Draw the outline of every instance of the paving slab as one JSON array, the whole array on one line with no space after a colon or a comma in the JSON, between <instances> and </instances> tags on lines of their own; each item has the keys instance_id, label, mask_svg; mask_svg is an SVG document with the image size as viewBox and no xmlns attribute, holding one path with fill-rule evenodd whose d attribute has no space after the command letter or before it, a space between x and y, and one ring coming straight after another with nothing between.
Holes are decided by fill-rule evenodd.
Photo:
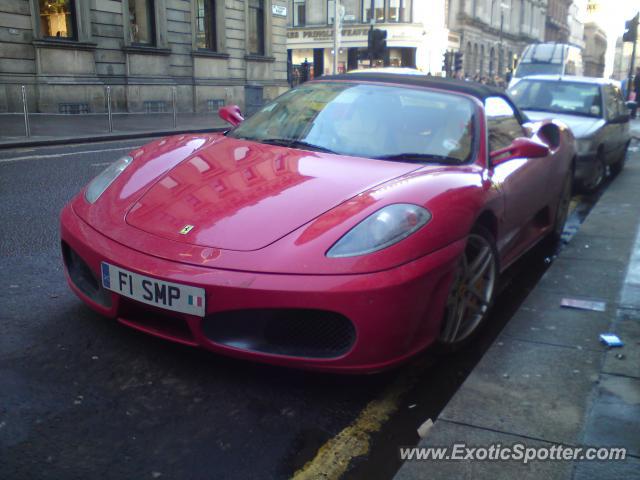
<instances>
[{"instance_id":1,"label":"paving slab","mask_svg":"<svg viewBox=\"0 0 640 480\"><path fill-rule=\"evenodd\" d=\"M602 208L601 214L592 216L593 212L590 214L580 228L581 232L588 235L603 235L609 238L635 238L635 229L628 226L630 225L635 226L638 222L638 212L637 208L621 208L617 211L613 208ZM640 205L640 187L637 201Z\"/></svg>"},{"instance_id":2,"label":"paving slab","mask_svg":"<svg viewBox=\"0 0 640 480\"><path fill-rule=\"evenodd\" d=\"M576 462L572 479L575 480L640 480L640 459L627 456L624 460L616 461L584 461Z\"/></svg>"},{"instance_id":3,"label":"paving slab","mask_svg":"<svg viewBox=\"0 0 640 480\"><path fill-rule=\"evenodd\" d=\"M573 444L579 443L582 427L582 420L586 412L589 394L597 381L602 352L576 349L522 341L501 334L496 343L492 346L438 418L475 426L558 443Z\"/></svg>"},{"instance_id":4,"label":"paving slab","mask_svg":"<svg viewBox=\"0 0 640 480\"><path fill-rule=\"evenodd\" d=\"M605 311L613 321L617 310L617 306L616 302L608 302L600 296L594 295L588 295L582 294L573 296L569 296L564 293L535 288L527 297L523 303L521 308L538 309L542 309L548 306L559 306L562 298L572 298L604 302L605 306Z\"/></svg>"},{"instance_id":5,"label":"paving slab","mask_svg":"<svg viewBox=\"0 0 640 480\"><path fill-rule=\"evenodd\" d=\"M640 379L612 375L602 374L599 382L593 407L588 416L585 429L583 444L601 447L626 447L629 454L640 458Z\"/></svg>"},{"instance_id":6,"label":"paving slab","mask_svg":"<svg viewBox=\"0 0 640 480\"><path fill-rule=\"evenodd\" d=\"M536 291L527 298L523 305L504 328L503 334L524 341L538 342L569 347L601 351L605 349L599 341L599 334L607 331L612 321L615 317L615 312L610 310L603 312L590 311L567 308L559 306L564 295Z\"/></svg>"},{"instance_id":7,"label":"paving slab","mask_svg":"<svg viewBox=\"0 0 640 480\"><path fill-rule=\"evenodd\" d=\"M572 466L570 462L544 462L536 461L526 464L515 461L472 461L468 460L446 461L406 461L393 480L421 480L425 479L434 480L476 480L481 479L504 480L537 480L541 479L550 480L557 480L569 478ZM492 444L499 444L503 446L510 446L516 443L522 443L529 447L551 446L550 444L517 436L439 420L434 425L425 438L421 440L419 446L443 446L450 447L457 443L464 443L469 446L477 446L488 447Z\"/></svg>"},{"instance_id":8,"label":"paving slab","mask_svg":"<svg viewBox=\"0 0 640 480\"><path fill-rule=\"evenodd\" d=\"M567 296L589 296L615 302L618 298L620 289L626 273L626 266L616 262L588 260L565 259L560 256L542 277L536 288L563 294Z\"/></svg>"},{"instance_id":9,"label":"paving slab","mask_svg":"<svg viewBox=\"0 0 640 480\"><path fill-rule=\"evenodd\" d=\"M624 343L623 347L610 349L606 352L604 364L602 370L604 373L628 376L640 379L640 312L631 310L620 309L619 314L620 319L612 326L611 331L619 335Z\"/></svg>"},{"instance_id":10,"label":"paving slab","mask_svg":"<svg viewBox=\"0 0 640 480\"><path fill-rule=\"evenodd\" d=\"M569 244L563 247L561 257L565 259L597 260L615 262L626 265L629 259L629 252L633 244L633 237L627 236L619 238L613 238L601 234L595 235L589 235L580 230L571 240Z\"/></svg>"}]
</instances>

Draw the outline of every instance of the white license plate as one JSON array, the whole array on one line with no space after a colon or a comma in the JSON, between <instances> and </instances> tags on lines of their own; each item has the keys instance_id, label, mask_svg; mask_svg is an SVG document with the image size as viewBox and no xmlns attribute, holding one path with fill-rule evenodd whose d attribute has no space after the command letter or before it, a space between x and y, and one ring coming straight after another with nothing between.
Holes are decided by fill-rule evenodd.
<instances>
[{"instance_id":1,"label":"white license plate","mask_svg":"<svg viewBox=\"0 0 640 480\"><path fill-rule=\"evenodd\" d=\"M177 312L200 316L205 316L205 290L201 288L164 281L131 272L102 261L101 265L102 281L103 287L119 294L146 304Z\"/></svg>"}]
</instances>

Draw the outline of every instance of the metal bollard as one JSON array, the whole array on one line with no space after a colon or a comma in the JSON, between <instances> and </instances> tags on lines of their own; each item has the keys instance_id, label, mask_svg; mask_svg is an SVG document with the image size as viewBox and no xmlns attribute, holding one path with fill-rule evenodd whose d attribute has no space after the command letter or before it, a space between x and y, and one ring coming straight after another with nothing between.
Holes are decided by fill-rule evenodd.
<instances>
[{"instance_id":1,"label":"metal bollard","mask_svg":"<svg viewBox=\"0 0 640 480\"><path fill-rule=\"evenodd\" d=\"M176 100L177 94L176 87L172 87L172 98L173 118L173 128L175 129L177 126L177 111Z\"/></svg>"},{"instance_id":2,"label":"metal bollard","mask_svg":"<svg viewBox=\"0 0 640 480\"><path fill-rule=\"evenodd\" d=\"M108 132L111 133L113 132L112 108L111 105L111 90L110 86L107 86L106 89L107 112L108 116Z\"/></svg>"},{"instance_id":3,"label":"metal bollard","mask_svg":"<svg viewBox=\"0 0 640 480\"><path fill-rule=\"evenodd\" d=\"M25 137L31 137L29 118L27 99L26 91L26 87L22 84L21 89L23 108L24 117Z\"/></svg>"}]
</instances>

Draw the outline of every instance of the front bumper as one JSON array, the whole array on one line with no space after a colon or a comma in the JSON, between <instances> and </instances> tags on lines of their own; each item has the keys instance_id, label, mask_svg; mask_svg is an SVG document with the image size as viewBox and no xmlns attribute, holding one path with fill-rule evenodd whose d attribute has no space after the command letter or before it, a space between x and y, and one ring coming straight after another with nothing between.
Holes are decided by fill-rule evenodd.
<instances>
[{"instance_id":1,"label":"front bumper","mask_svg":"<svg viewBox=\"0 0 640 480\"><path fill-rule=\"evenodd\" d=\"M67 279L72 290L95 311L141 331L190 346L196 346L227 355L269 363L317 370L354 373L378 371L400 363L430 345L437 338L454 267L464 248L463 239L419 259L392 269L373 273L353 275L297 275L269 274L207 268L165 260L129 248L108 238L95 230L76 215L69 204L61 213L61 237L65 258ZM96 280L97 294L77 282L76 272L70 272L68 260L71 250L99 280L100 262L105 261L137 273L168 281L203 287L206 292L206 314L205 318L165 311L139 303L102 289ZM237 325L253 312L286 312L292 326L291 312L316 312L305 319L308 325L301 333L306 342L318 332L328 338L337 335L335 325L344 325L344 318L352 327L353 339L335 356L317 355L315 351L266 349L264 339L228 342L224 341ZM210 327L215 322L228 322L229 329ZM330 325L329 317L343 319ZM348 328L338 331L346 336Z\"/></svg>"}]
</instances>

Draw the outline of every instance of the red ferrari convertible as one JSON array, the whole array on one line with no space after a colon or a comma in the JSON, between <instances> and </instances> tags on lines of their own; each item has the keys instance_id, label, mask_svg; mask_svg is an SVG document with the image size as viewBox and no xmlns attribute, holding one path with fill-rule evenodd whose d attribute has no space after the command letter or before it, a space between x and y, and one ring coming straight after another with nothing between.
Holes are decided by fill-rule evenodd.
<instances>
[{"instance_id":1,"label":"red ferrari convertible","mask_svg":"<svg viewBox=\"0 0 640 480\"><path fill-rule=\"evenodd\" d=\"M68 282L74 292L95 311L141 331L190 346L197 346L227 355L276 364L336 372L371 372L394 366L436 342L453 349L468 341L485 321L492 302L498 275L541 239L560 235L566 218L571 192L574 139L567 127L555 121L528 124L506 94L482 85L424 77L386 74L353 74L328 77L301 85L274 100L245 121L236 106L224 107L219 114L235 126L225 133L172 136L135 149L99 174L61 213L61 244Z\"/></svg>"}]
</instances>

